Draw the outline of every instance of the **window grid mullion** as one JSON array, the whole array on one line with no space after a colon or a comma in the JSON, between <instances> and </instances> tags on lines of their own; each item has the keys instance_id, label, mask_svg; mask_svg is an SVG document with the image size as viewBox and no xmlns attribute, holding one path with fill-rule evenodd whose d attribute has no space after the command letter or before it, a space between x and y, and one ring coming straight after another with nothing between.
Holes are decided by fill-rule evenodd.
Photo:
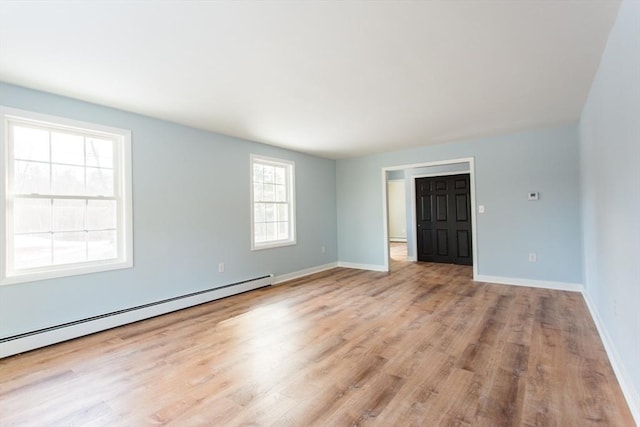
<instances>
[{"instance_id":1,"label":"window grid mullion","mask_svg":"<svg viewBox=\"0 0 640 427\"><path fill-rule=\"evenodd\" d=\"M87 193L87 172L86 151L86 136L83 136L83 168L84 188L84 195L88 194Z\"/></svg>"},{"instance_id":2,"label":"window grid mullion","mask_svg":"<svg viewBox=\"0 0 640 427\"><path fill-rule=\"evenodd\" d=\"M87 225L88 207L88 203L89 201L85 199L85 205L83 215L83 224L85 240L85 255L87 261L89 259L88 254L88 232ZM86 164L86 160L85 158L85 162Z\"/></svg>"},{"instance_id":3,"label":"window grid mullion","mask_svg":"<svg viewBox=\"0 0 640 427\"><path fill-rule=\"evenodd\" d=\"M13 161L14 153L13 141L14 127L13 123L9 121L5 121L5 125L7 126L7 136L8 140L6 144L6 158L0 159L4 163L3 166L6 167L6 178L8 181L9 192L6 196L7 212L6 214L10 216L10 220L6 222L6 241L7 269L13 265L14 254L13 254L15 245L13 236L14 226L14 213L13 201L10 197L11 192L13 191L14 183L13 175L15 166ZM0 143L5 144L5 141L0 141ZM4 120L4 118L0 116L0 120Z\"/></svg>"},{"instance_id":4,"label":"window grid mullion","mask_svg":"<svg viewBox=\"0 0 640 427\"><path fill-rule=\"evenodd\" d=\"M113 200L117 202L118 198L114 196L87 196L83 195L79 196L71 195L40 194L34 193L30 194L25 194L21 193L10 196L15 199L17 198L32 199L50 199L73 200Z\"/></svg>"},{"instance_id":5,"label":"window grid mullion","mask_svg":"<svg viewBox=\"0 0 640 427\"><path fill-rule=\"evenodd\" d=\"M69 230L57 230L55 231L51 230L47 231L25 232L19 232L13 234L17 236L28 235L36 235L36 234L40 235L56 233L60 233L83 232L99 232L114 231L118 230L115 228L104 228L102 229L95 229L87 230L89 229Z\"/></svg>"},{"instance_id":6,"label":"window grid mullion","mask_svg":"<svg viewBox=\"0 0 640 427\"><path fill-rule=\"evenodd\" d=\"M88 203L88 199L85 199L83 214L83 222L85 250L85 260L89 260L88 253L88 234L87 227ZM83 168L84 176L84 194L87 195L87 138L85 134L83 137L83 162L84 170Z\"/></svg>"},{"instance_id":7,"label":"window grid mullion","mask_svg":"<svg viewBox=\"0 0 640 427\"><path fill-rule=\"evenodd\" d=\"M50 128L48 131L49 164L49 191L53 194L53 173L52 156L53 152L52 147L52 134ZM53 215L53 198L51 198L51 207L50 211L51 219L50 244L50 254L51 252L50 260L50 264L53 265L54 263L54 252L55 248L54 244L53 223L54 218Z\"/></svg>"},{"instance_id":8,"label":"window grid mullion","mask_svg":"<svg viewBox=\"0 0 640 427\"><path fill-rule=\"evenodd\" d=\"M33 163L44 164L60 166L71 166L80 167L81 165L70 163L47 161L29 159L17 158L12 158L16 161L26 162ZM112 167L98 166L89 166L96 169L107 170L114 170L116 169Z\"/></svg>"}]
</instances>

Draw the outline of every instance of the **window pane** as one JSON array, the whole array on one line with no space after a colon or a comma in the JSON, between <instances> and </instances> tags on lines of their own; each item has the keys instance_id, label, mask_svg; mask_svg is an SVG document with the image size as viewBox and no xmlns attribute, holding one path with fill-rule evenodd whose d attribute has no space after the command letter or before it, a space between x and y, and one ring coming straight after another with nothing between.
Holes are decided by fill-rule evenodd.
<instances>
[{"instance_id":1,"label":"window pane","mask_svg":"<svg viewBox=\"0 0 640 427\"><path fill-rule=\"evenodd\" d=\"M87 233L88 259L91 261L117 258L117 234L115 230L108 231L91 231Z\"/></svg>"},{"instance_id":2,"label":"window pane","mask_svg":"<svg viewBox=\"0 0 640 427\"><path fill-rule=\"evenodd\" d=\"M265 221L270 222L276 221L276 205L272 204L265 204Z\"/></svg>"},{"instance_id":3,"label":"window pane","mask_svg":"<svg viewBox=\"0 0 640 427\"><path fill-rule=\"evenodd\" d=\"M275 171L275 183L278 184L285 184L285 168L276 168Z\"/></svg>"},{"instance_id":4,"label":"window pane","mask_svg":"<svg viewBox=\"0 0 640 427\"><path fill-rule=\"evenodd\" d=\"M95 230L116 229L116 202L112 200L89 200L87 205L86 228L88 230Z\"/></svg>"},{"instance_id":5,"label":"window pane","mask_svg":"<svg viewBox=\"0 0 640 427\"><path fill-rule=\"evenodd\" d=\"M262 168L264 168L264 175L263 179L265 183L274 183L275 181L275 168L271 166L266 166L266 165Z\"/></svg>"},{"instance_id":6,"label":"window pane","mask_svg":"<svg viewBox=\"0 0 640 427\"><path fill-rule=\"evenodd\" d=\"M86 138L86 166L97 166L105 168L114 168L113 147L113 142L109 140L90 138Z\"/></svg>"},{"instance_id":7,"label":"window pane","mask_svg":"<svg viewBox=\"0 0 640 427\"><path fill-rule=\"evenodd\" d=\"M276 185L275 188L275 199L276 201L285 202L287 201L286 188L284 185Z\"/></svg>"},{"instance_id":8,"label":"window pane","mask_svg":"<svg viewBox=\"0 0 640 427\"><path fill-rule=\"evenodd\" d=\"M30 268L50 265L51 261L51 233L44 233L42 234L32 234L18 235L14 236L14 269Z\"/></svg>"},{"instance_id":9,"label":"window pane","mask_svg":"<svg viewBox=\"0 0 640 427\"><path fill-rule=\"evenodd\" d=\"M276 223L266 223L265 226L265 237L267 241L270 241L277 240L277 230Z\"/></svg>"},{"instance_id":10,"label":"window pane","mask_svg":"<svg viewBox=\"0 0 640 427\"><path fill-rule=\"evenodd\" d=\"M261 243L266 241L265 227L265 223L256 223L254 226L254 238L257 243Z\"/></svg>"},{"instance_id":11,"label":"window pane","mask_svg":"<svg viewBox=\"0 0 640 427\"><path fill-rule=\"evenodd\" d=\"M254 205L254 222L264 222L265 220L265 205L262 203L257 203L255 204Z\"/></svg>"},{"instance_id":12,"label":"window pane","mask_svg":"<svg viewBox=\"0 0 640 427\"><path fill-rule=\"evenodd\" d=\"M109 169L87 168L87 181L86 194L96 196L114 196L114 187L113 170Z\"/></svg>"},{"instance_id":13,"label":"window pane","mask_svg":"<svg viewBox=\"0 0 640 427\"><path fill-rule=\"evenodd\" d=\"M50 164L38 163L23 161L16 161L14 164L14 191L19 194L50 194Z\"/></svg>"},{"instance_id":14,"label":"window pane","mask_svg":"<svg viewBox=\"0 0 640 427\"><path fill-rule=\"evenodd\" d=\"M18 198L14 200L14 232L19 233L46 232L51 230L51 199L28 199Z\"/></svg>"},{"instance_id":15,"label":"window pane","mask_svg":"<svg viewBox=\"0 0 640 427\"><path fill-rule=\"evenodd\" d=\"M86 233L82 231L80 232L76 232L54 233L53 238L53 264L64 264L82 262L87 261L86 238Z\"/></svg>"},{"instance_id":16,"label":"window pane","mask_svg":"<svg viewBox=\"0 0 640 427\"><path fill-rule=\"evenodd\" d=\"M263 201L264 197L263 192L263 185L260 183L254 183L253 187L254 189L254 201Z\"/></svg>"},{"instance_id":17,"label":"window pane","mask_svg":"<svg viewBox=\"0 0 640 427\"><path fill-rule=\"evenodd\" d=\"M79 165L84 165L84 137L71 134L52 132L51 135L51 152L52 162Z\"/></svg>"},{"instance_id":18,"label":"window pane","mask_svg":"<svg viewBox=\"0 0 640 427\"><path fill-rule=\"evenodd\" d=\"M288 221L289 219L289 210L288 205L284 204L279 204L278 207L278 220L281 221Z\"/></svg>"},{"instance_id":19,"label":"window pane","mask_svg":"<svg viewBox=\"0 0 640 427\"><path fill-rule=\"evenodd\" d=\"M80 231L85 229L84 224L84 220L86 201L84 200L74 200L54 199L53 206L53 231Z\"/></svg>"},{"instance_id":20,"label":"window pane","mask_svg":"<svg viewBox=\"0 0 640 427\"><path fill-rule=\"evenodd\" d=\"M263 166L259 164L254 164L253 167L253 182L256 183L262 183L263 179Z\"/></svg>"},{"instance_id":21,"label":"window pane","mask_svg":"<svg viewBox=\"0 0 640 427\"><path fill-rule=\"evenodd\" d=\"M56 165L52 165L52 193L60 195L84 195L84 167L76 166Z\"/></svg>"},{"instance_id":22,"label":"window pane","mask_svg":"<svg viewBox=\"0 0 640 427\"><path fill-rule=\"evenodd\" d=\"M272 184L264 184L263 187L263 199L261 200L268 201L275 201L275 192L274 185Z\"/></svg>"},{"instance_id":23,"label":"window pane","mask_svg":"<svg viewBox=\"0 0 640 427\"><path fill-rule=\"evenodd\" d=\"M285 240L289 238L289 234L288 223L286 222L279 222L278 224L277 222L278 230L278 239L281 240Z\"/></svg>"},{"instance_id":24,"label":"window pane","mask_svg":"<svg viewBox=\"0 0 640 427\"><path fill-rule=\"evenodd\" d=\"M13 126L14 155L14 159L33 160L48 162L50 158L49 155L49 132L45 130L35 129L27 127L17 126Z\"/></svg>"}]
</instances>

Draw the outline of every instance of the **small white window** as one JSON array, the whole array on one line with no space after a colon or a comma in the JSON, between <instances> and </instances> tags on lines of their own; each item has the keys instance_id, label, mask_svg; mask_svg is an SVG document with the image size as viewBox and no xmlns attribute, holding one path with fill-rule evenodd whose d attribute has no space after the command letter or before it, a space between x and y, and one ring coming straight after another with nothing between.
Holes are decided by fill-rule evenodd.
<instances>
[{"instance_id":1,"label":"small white window","mask_svg":"<svg viewBox=\"0 0 640 427\"><path fill-rule=\"evenodd\" d=\"M294 178L294 163L289 161L251 155L251 162L252 240L252 250L262 249L295 244L296 240L295 233L295 206L294 195L295 191Z\"/></svg>"},{"instance_id":2,"label":"small white window","mask_svg":"<svg viewBox=\"0 0 640 427\"><path fill-rule=\"evenodd\" d=\"M132 267L132 235L130 135L129 131L2 107L0 111L3 140L0 150L0 159L2 164L0 210L2 225L1 245L4 253L0 261L0 285Z\"/></svg>"}]
</instances>

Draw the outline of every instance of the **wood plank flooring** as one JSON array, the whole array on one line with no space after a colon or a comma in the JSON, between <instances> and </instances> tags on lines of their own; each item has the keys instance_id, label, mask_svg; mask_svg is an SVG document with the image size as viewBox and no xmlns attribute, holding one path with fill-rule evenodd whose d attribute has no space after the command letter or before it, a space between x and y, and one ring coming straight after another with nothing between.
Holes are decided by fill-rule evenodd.
<instances>
[{"instance_id":1,"label":"wood plank flooring","mask_svg":"<svg viewBox=\"0 0 640 427\"><path fill-rule=\"evenodd\" d=\"M393 261L391 274L339 268L274 287L254 291L108 331L0 360L0 426L249 426L368 426L634 426L632 419L581 295L576 293L471 282L471 267Z\"/></svg>"}]
</instances>

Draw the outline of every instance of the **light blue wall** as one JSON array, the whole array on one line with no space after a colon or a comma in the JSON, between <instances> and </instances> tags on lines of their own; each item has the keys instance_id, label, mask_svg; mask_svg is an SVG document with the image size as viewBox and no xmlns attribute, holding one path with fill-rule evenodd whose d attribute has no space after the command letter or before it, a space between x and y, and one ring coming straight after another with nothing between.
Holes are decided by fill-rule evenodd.
<instances>
[{"instance_id":1,"label":"light blue wall","mask_svg":"<svg viewBox=\"0 0 640 427\"><path fill-rule=\"evenodd\" d=\"M444 144L337 161L339 259L344 262L384 266L381 170L386 167L469 157L475 157L477 203L486 205L486 213L477 215L478 257L478 272L482 275L568 283L582 283L582 271L578 157L578 135L576 126L566 126L476 140ZM541 196L538 202L526 201L529 191L539 191ZM528 252L537 252L538 263L528 263Z\"/></svg>"},{"instance_id":2,"label":"light blue wall","mask_svg":"<svg viewBox=\"0 0 640 427\"><path fill-rule=\"evenodd\" d=\"M634 389L636 417L640 417L640 325L639 317L640 303L640 1L627 1L622 3L582 115L580 124L581 170L586 292L617 354L615 358L630 386Z\"/></svg>"},{"instance_id":3,"label":"light blue wall","mask_svg":"<svg viewBox=\"0 0 640 427\"><path fill-rule=\"evenodd\" d=\"M0 104L12 107L132 130L134 226L134 268L122 270L5 286L0 287L0 338L32 330L272 273L279 275L337 261L335 162L278 148L190 128L146 117L6 84L0 82ZM294 160L296 165L297 245L252 252L250 244L249 153ZM216 271L219 262L226 262L226 271L221 274ZM326 247L326 253L321 253L321 245Z\"/></svg>"},{"instance_id":4,"label":"light blue wall","mask_svg":"<svg viewBox=\"0 0 640 427\"><path fill-rule=\"evenodd\" d=\"M389 171L387 177L388 180L400 180L405 178L405 171L403 170L399 170L395 171Z\"/></svg>"},{"instance_id":5,"label":"light blue wall","mask_svg":"<svg viewBox=\"0 0 640 427\"><path fill-rule=\"evenodd\" d=\"M417 176L432 175L444 174L442 175L451 174L457 172L463 173L469 171L469 165L468 161L463 163L458 163L439 165L420 167L406 169L405 176L408 178L413 179Z\"/></svg>"}]
</instances>

